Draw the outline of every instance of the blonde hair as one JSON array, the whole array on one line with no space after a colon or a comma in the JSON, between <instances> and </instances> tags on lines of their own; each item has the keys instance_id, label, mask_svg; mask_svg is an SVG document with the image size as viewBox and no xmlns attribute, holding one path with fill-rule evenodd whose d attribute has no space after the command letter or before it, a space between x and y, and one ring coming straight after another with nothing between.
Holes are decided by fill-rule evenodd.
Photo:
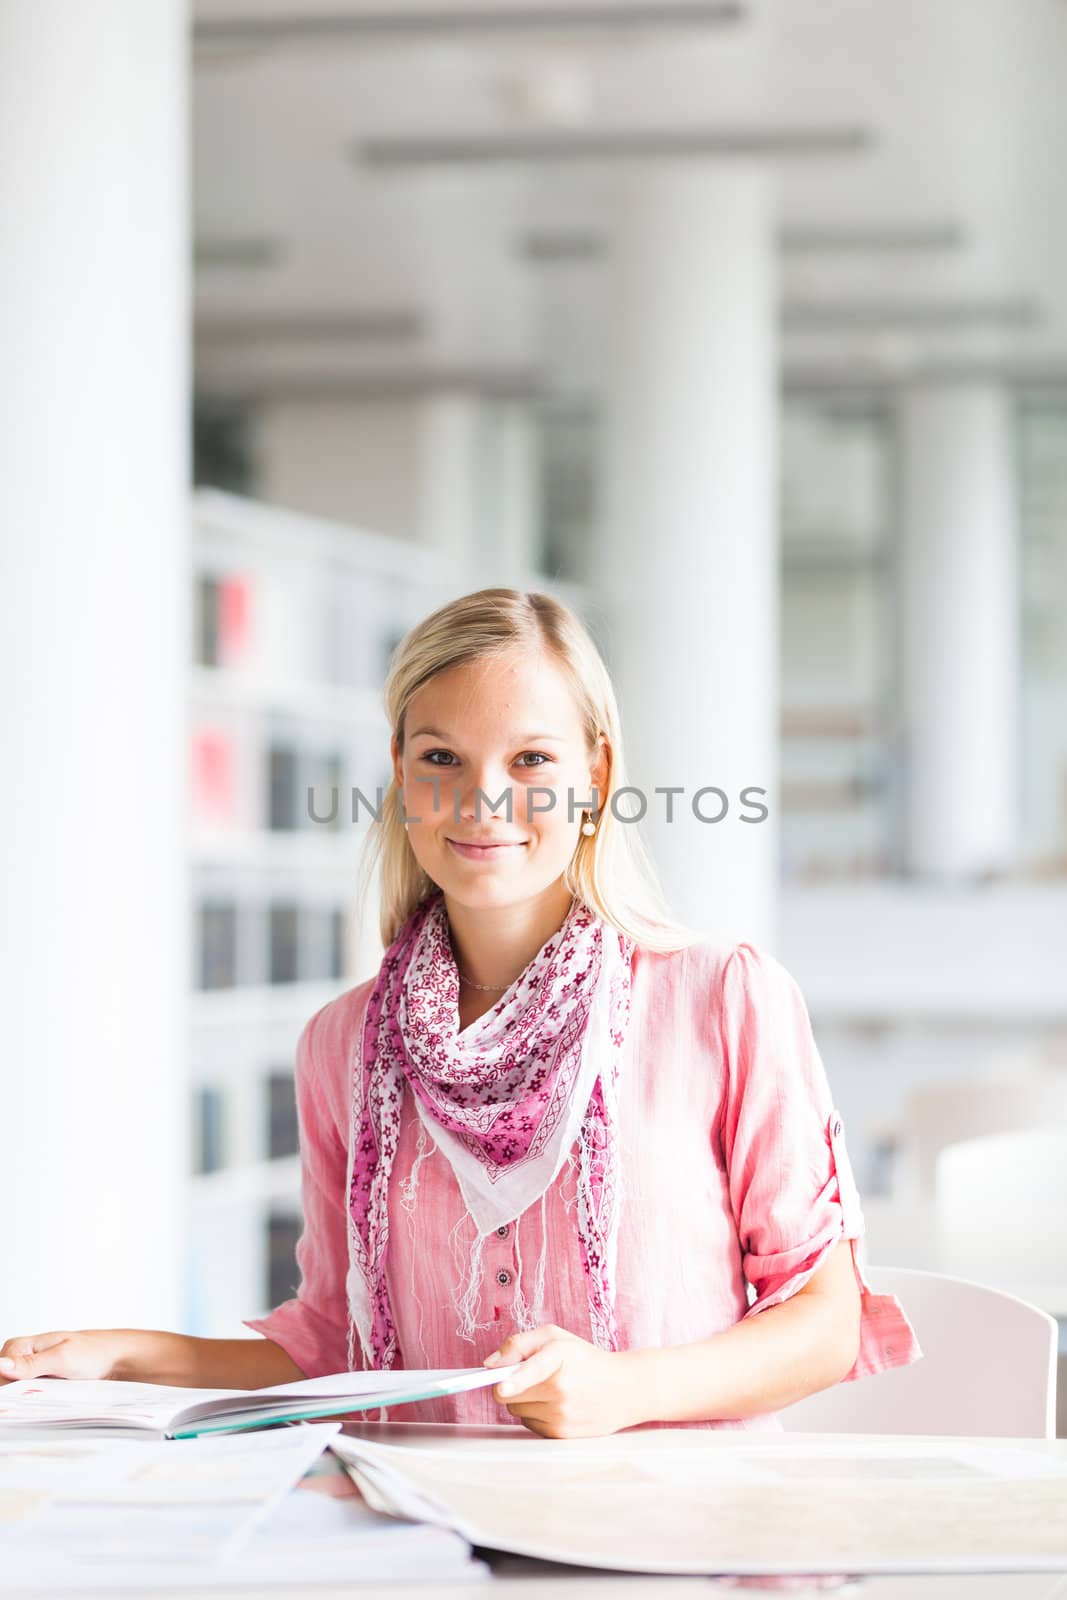
<instances>
[{"instance_id":1,"label":"blonde hair","mask_svg":"<svg viewBox=\"0 0 1067 1600\"><path fill-rule=\"evenodd\" d=\"M603 733L609 746L608 779L603 793L597 793L598 815L594 835L580 833L563 881L573 894L610 924L646 948L666 952L683 948L706 936L674 919L666 905L658 876L634 822L617 818L609 801L625 783L622 736L615 694L603 659L582 622L566 604L544 593L494 587L467 594L438 608L401 638L392 655L383 691L384 708L402 754L404 746L404 718L414 694L440 672L520 648L550 655L568 679L583 720L590 756ZM384 948L390 945L416 907L438 887L416 859L402 816L400 789L391 779L379 815L372 818L360 875L365 887L375 865L380 863L380 931Z\"/></svg>"}]
</instances>

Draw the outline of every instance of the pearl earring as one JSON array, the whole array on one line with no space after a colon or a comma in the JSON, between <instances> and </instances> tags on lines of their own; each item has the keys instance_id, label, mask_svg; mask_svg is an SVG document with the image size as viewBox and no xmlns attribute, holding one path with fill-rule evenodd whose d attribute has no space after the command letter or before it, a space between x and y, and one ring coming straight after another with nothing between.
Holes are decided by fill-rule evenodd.
<instances>
[{"instance_id":1,"label":"pearl earring","mask_svg":"<svg viewBox=\"0 0 1067 1600\"><path fill-rule=\"evenodd\" d=\"M592 836L596 831L596 824L590 817L581 824L581 831L583 835Z\"/></svg>"}]
</instances>

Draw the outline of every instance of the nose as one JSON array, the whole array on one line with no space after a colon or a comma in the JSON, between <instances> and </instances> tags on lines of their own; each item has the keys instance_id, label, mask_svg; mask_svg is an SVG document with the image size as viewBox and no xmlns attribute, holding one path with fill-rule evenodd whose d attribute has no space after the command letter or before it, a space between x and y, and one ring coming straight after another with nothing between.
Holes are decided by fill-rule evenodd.
<instances>
[{"instance_id":1,"label":"nose","mask_svg":"<svg viewBox=\"0 0 1067 1600\"><path fill-rule=\"evenodd\" d=\"M510 783L506 770L496 762L485 762L470 766L468 780L462 785L457 801L460 818L476 820L498 814L510 819L513 802Z\"/></svg>"}]
</instances>

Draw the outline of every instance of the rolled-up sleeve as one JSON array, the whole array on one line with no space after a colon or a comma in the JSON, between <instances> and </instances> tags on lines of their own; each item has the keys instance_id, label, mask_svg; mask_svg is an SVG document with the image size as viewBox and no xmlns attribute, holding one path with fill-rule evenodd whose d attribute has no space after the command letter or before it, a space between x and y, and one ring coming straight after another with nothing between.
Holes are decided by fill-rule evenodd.
<instances>
[{"instance_id":1,"label":"rolled-up sleeve","mask_svg":"<svg viewBox=\"0 0 1067 1600\"><path fill-rule=\"evenodd\" d=\"M301 1279L295 1295L261 1318L245 1319L244 1325L261 1333L284 1350L307 1377L318 1377L349 1370L345 1285L347 1269L347 1225L345 1203L347 1148L340 1133L324 1074L331 1069L321 1035L328 1006L309 1019L301 1034L296 1049L295 1084L299 1129L303 1230L295 1251ZM354 1354L355 1369L361 1366L358 1346Z\"/></svg>"},{"instance_id":2,"label":"rolled-up sleeve","mask_svg":"<svg viewBox=\"0 0 1067 1600\"><path fill-rule=\"evenodd\" d=\"M796 1293L812 1277L840 1238L849 1239L861 1300L860 1348L856 1361L843 1382L913 1362L923 1353L897 1297L873 1293L867 1278L862 1208L845 1145L843 1120L836 1109L802 994L794 978L772 955L747 943L740 943L724 963L720 1011L724 1075L719 1134L742 1255L742 1272L755 1293L745 1317L756 1315Z\"/></svg>"}]
</instances>

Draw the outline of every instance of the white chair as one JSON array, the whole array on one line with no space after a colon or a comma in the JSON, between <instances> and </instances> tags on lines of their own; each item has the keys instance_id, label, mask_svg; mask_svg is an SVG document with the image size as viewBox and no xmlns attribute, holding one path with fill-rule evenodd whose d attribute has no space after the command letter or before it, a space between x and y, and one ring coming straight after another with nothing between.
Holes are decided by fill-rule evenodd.
<instances>
[{"instance_id":1,"label":"white chair","mask_svg":"<svg viewBox=\"0 0 1067 1600\"><path fill-rule=\"evenodd\" d=\"M901 1170L895 1185L923 1200L931 1200L935 1192L937 1160L943 1148L987 1135L1067 1126L1067 1073L1052 1069L1036 1070L1029 1055L1019 1059L1019 1072L1005 1073L1003 1058L997 1058L1000 1073L996 1076L972 1075L966 1079L915 1086L907 1099L898 1153Z\"/></svg>"},{"instance_id":2,"label":"white chair","mask_svg":"<svg viewBox=\"0 0 1067 1600\"><path fill-rule=\"evenodd\" d=\"M789 1431L1024 1437L1054 1438L1057 1334L1056 1320L1037 1307L979 1284L909 1268L869 1267L866 1274L874 1292L897 1295L923 1350L922 1358L908 1366L838 1384L780 1410L781 1425Z\"/></svg>"},{"instance_id":3,"label":"white chair","mask_svg":"<svg viewBox=\"0 0 1067 1600\"><path fill-rule=\"evenodd\" d=\"M963 1141L943 1149L936 1161L935 1208L937 1267L962 1277L974 1278L1037 1302L1056 1315L1067 1316L1067 1121L1037 1130L999 1133Z\"/></svg>"}]
</instances>

